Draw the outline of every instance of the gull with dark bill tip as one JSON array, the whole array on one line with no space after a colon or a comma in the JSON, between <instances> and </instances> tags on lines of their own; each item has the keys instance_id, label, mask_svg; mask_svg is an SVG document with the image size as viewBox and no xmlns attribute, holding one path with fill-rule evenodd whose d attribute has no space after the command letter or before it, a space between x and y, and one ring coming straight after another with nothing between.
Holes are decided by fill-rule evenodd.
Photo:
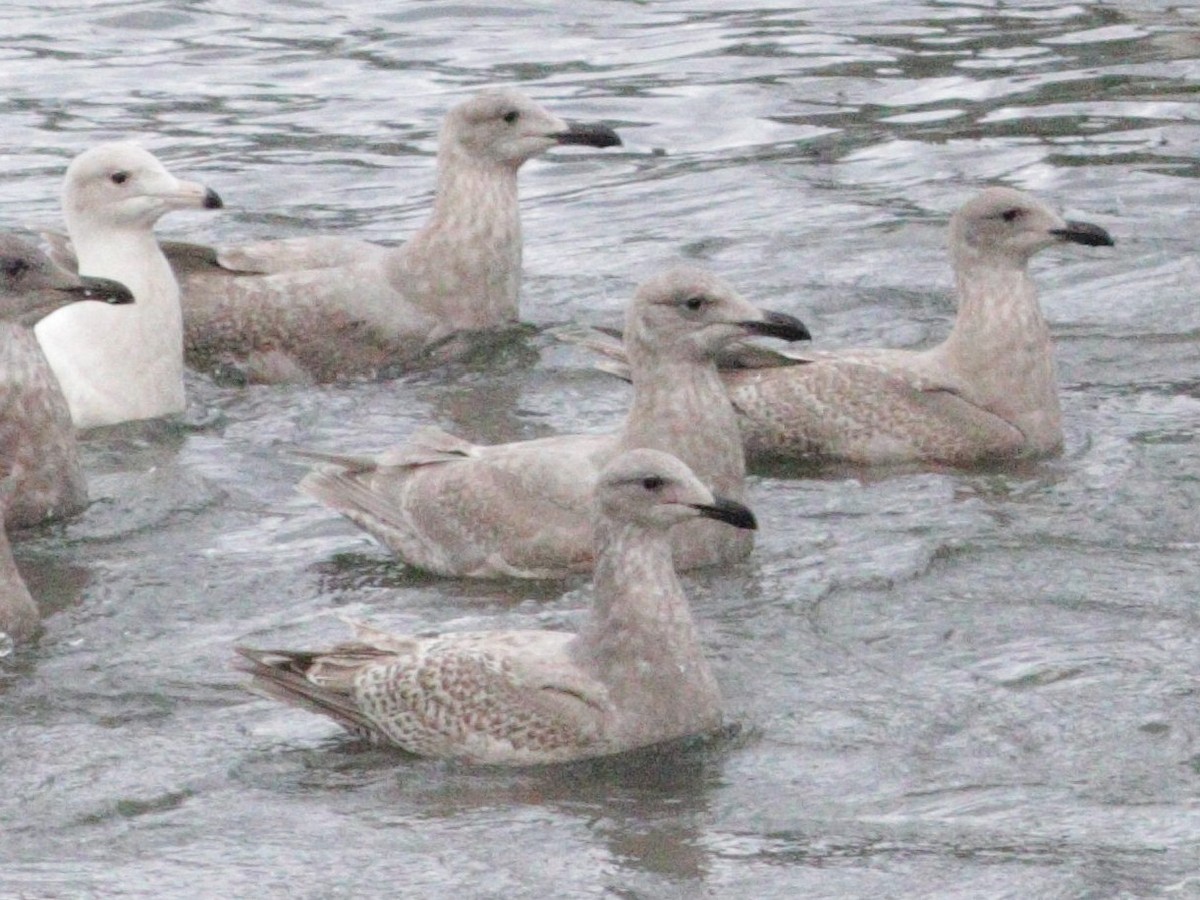
<instances>
[{"instance_id":1,"label":"gull with dark bill tip","mask_svg":"<svg viewBox=\"0 0 1200 900\"><path fill-rule=\"evenodd\" d=\"M950 247L959 297L959 311L948 339L925 351L868 348L828 351L781 352L749 344L733 345L717 359L743 434L747 456L751 463L782 459L829 460L863 465L923 462L966 466L992 460L1049 455L1061 450L1063 436L1052 341L1027 266L1032 255L1062 242L1101 247L1115 243L1105 228L1087 222L1067 221L1026 193L1000 187L984 190L951 218ZM620 344L610 335L594 330L565 338L607 357L599 367L628 379L628 366Z\"/></svg>"},{"instance_id":2,"label":"gull with dark bill tip","mask_svg":"<svg viewBox=\"0 0 1200 900\"><path fill-rule=\"evenodd\" d=\"M724 374L751 458L776 457L820 459L865 464L920 462L967 465L993 460L1047 455L1061 451L1063 436L1053 346L1027 266L1032 255L1058 243L1112 246L1109 232L1092 223L1067 221L1031 195L999 186L981 192L954 214L950 226L950 248L960 304L951 333L944 342L928 350L870 349L780 355L781 365L730 370Z\"/></svg>"},{"instance_id":3,"label":"gull with dark bill tip","mask_svg":"<svg viewBox=\"0 0 1200 900\"><path fill-rule=\"evenodd\" d=\"M736 417L716 367L715 357L732 342L756 333L788 340L808 339L808 329L795 317L759 310L722 280L703 270L682 266L651 278L639 287L625 317L625 347L632 369L633 401L623 426L617 433L558 436L490 446L472 444L436 428L425 428L400 447L369 458L308 453L324 463L302 480L301 488L372 534L408 564L442 575L481 577L558 577L592 568L594 553L589 505L600 472L607 463L628 450L649 446L675 455L718 494L741 502L744 497L745 462ZM748 555L753 544L748 531L732 532L715 522L700 520L681 525L671 535L679 568L732 563Z\"/></svg>"},{"instance_id":4,"label":"gull with dark bill tip","mask_svg":"<svg viewBox=\"0 0 1200 900\"><path fill-rule=\"evenodd\" d=\"M133 303L132 292L121 283L109 279L78 276L56 267L35 245L13 234L0 234L0 464L6 474L5 524L11 529L29 527L75 515L87 506L86 482L80 463L75 432L66 399L30 327L56 310L81 301L119 305Z\"/></svg>"},{"instance_id":5,"label":"gull with dark bill tip","mask_svg":"<svg viewBox=\"0 0 1200 900\"><path fill-rule=\"evenodd\" d=\"M129 287L138 302L128 307L76 303L42 318L34 330L67 400L76 427L87 428L181 413L185 407L183 376L183 332L178 283L152 232L155 224L165 213L182 209L220 209L221 200L210 188L174 177L150 152L129 141L98 146L78 155L68 167L63 189L63 206L71 247L78 258L70 263L86 276L111 278Z\"/></svg>"},{"instance_id":6,"label":"gull with dark bill tip","mask_svg":"<svg viewBox=\"0 0 1200 900\"><path fill-rule=\"evenodd\" d=\"M601 124L569 124L514 89L486 90L450 109L442 128L438 147L436 193L427 223L396 248L341 236L311 236L212 248L173 243L165 246L183 286L186 350L189 364L201 370L233 373L254 382L325 381L398 371L454 356L452 337L510 326L517 322L522 260L522 239L518 193L518 171L526 161L561 146L615 147L622 143L614 130Z\"/></svg>"},{"instance_id":7,"label":"gull with dark bill tip","mask_svg":"<svg viewBox=\"0 0 1200 900\"><path fill-rule=\"evenodd\" d=\"M326 716L360 738L416 754L482 764L516 766L563 762L623 752L720 729L723 720L722 699L673 564L669 532L703 516L739 528L754 528L754 515L740 503L714 495L681 460L657 450L641 449L619 454L597 475L591 508L596 560L591 614L578 633L530 630L449 633L434 637L394 635L355 622L355 641L320 651L264 650L238 646L239 667L252 676L251 688L273 699Z\"/></svg>"}]
</instances>

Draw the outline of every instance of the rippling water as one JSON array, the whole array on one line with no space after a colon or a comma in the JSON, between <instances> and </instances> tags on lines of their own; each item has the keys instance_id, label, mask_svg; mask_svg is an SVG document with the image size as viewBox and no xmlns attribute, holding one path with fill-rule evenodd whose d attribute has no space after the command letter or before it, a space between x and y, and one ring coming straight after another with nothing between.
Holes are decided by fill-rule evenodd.
<instances>
[{"instance_id":1,"label":"rippling water","mask_svg":"<svg viewBox=\"0 0 1200 900\"><path fill-rule=\"evenodd\" d=\"M635 282L664 263L686 257L714 267L761 304L802 315L822 345L918 345L942 337L954 312L943 239L948 213L985 182L1023 187L1115 233L1116 250L1051 252L1034 264L1058 344L1068 438L1062 459L991 471L775 471L755 477L750 495L763 529L747 565L687 579L739 733L729 739L579 766L519 773L474 770L359 749L325 721L245 695L228 665L234 641L305 646L341 635L340 612L399 629L570 625L589 597L586 584L458 584L408 574L353 528L297 495L291 447L378 449L431 421L485 441L612 425L626 406L625 388L590 371L590 360L535 333L503 341L456 368L384 383L315 388L226 388L193 376L185 421L99 431L85 443L96 503L79 521L22 538L16 553L47 616L45 637L0 667L0 896L129 896L1136 897L1200 896L1200 447L1200 307L1197 296L1200 11L1151 2L598 2L495 4L279 2L104 2L9 2L0 12L0 141L6 177L0 185L8 225L57 225L60 175L70 157L99 140L138 136L179 174L214 186L229 204L221 217L173 215L160 233L219 241L337 229L389 242L416 228L430 199L436 127L445 108L484 84L515 83L564 116L614 123L628 144L620 153L559 151L528 166L522 177L527 250L523 318L539 326L575 320L614 325Z\"/></svg>"}]
</instances>

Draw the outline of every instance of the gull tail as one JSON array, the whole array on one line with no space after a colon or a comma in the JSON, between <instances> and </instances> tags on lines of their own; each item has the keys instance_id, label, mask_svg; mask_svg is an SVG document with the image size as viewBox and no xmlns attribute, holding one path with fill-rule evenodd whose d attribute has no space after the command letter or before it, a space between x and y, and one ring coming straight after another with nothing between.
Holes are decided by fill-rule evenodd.
<instances>
[{"instance_id":1,"label":"gull tail","mask_svg":"<svg viewBox=\"0 0 1200 900\"><path fill-rule=\"evenodd\" d=\"M252 676L249 689L266 697L331 718L341 726L359 736L368 737L377 730L356 705L353 696L353 675L364 660L357 660L353 666L344 663L334 669L336 656L323 653L266 650L237 646L235 651L242 659L235 661L235 668ZM319 667L321 675L321 684L315 683L308 676ZM340 672L340 676L325 673L327 669Z\"/></svg>"}]
</instances>

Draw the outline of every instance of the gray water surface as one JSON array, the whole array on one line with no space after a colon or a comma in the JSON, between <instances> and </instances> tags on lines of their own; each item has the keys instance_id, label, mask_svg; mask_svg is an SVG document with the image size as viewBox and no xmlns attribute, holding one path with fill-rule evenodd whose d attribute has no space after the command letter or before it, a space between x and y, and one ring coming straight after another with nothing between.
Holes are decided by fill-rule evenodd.
<instances>
[{"instance_id":1,"label":"gray water surface","mask_svg":"<svg viewBox=\"0 0 1200 900\"><path fill-rule=\"evenodd\" d=\"M522 318L538 328L497 339L463 364L392 381L321 387L236 388L191 375L184 419L97 431L84 444L95 504L76 522L21 537L15 552L48 619L41 642L0 661L0 897L951 897L1200 897L1200 363L1195 237L1200 231L1200 9L1153 2L727 2L415 3L118 0L90 3L16 1L0 8L0 194L8 225L59 225L60 176L72 155L102 140L137 136L178 174L213 186L229 204L221 215L173 214L162 235L217 241L334 231L397 242L419 225L431 196L437 125L446 108L485 84L514 83L565 117L609 121L627 138L623 151L557 150L521 174L527 259ZM325 720L248 695L229 666L233 643L310 647L343 636L341 614L389 628L571 627L590 598L586 582L461 584L409 573L353 527L295 492L303 467L289 449L379 450L430 421L484 442L614 426L628 391L539 330L573 320L614 326L637 280L680 258L712 266L760 304L802 316L822 346L923 344L945 335L954 310L943 236L950 211L987 183L1015 185L1113 231L1117 248L1052 250L1034 264L1058 347L1068 445L1061 459L979 471L774 470L754 477L749 498L762 523L755 555L739 568L686 578L737 730L731 736L593 764L525 771L480 770L362 749Z\"/></svg>"}]
</instances>

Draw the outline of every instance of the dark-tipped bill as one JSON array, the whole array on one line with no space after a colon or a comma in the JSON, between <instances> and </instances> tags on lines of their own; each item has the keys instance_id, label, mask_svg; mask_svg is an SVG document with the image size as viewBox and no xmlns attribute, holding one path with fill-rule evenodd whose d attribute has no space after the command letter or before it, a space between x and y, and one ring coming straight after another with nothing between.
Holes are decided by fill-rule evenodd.
<instances>
[{"instance_id":1,"label":"dark-tipped bill","mask_svg":"<svg viewBox=\"0 0 1200 900\"><path fill-rule=\"evenodd\" d=\"M753 334L778 338L789 341L802 340L811 340L811 334L803 322L796 318L786 314L770 311L766 311L762 320L747 321L739 323Z\"/></svg>"},{"instance_id":2,"label":"dark-tipped bill","mask_svg":"<svg viewBox=\"0 0 1200 900\"><path fill-rule=\"evenodd\" d=\"M1067 221L1065 228L1052 230L1050 233L1064 240L1088 246L1113 246L1116 242L1105 229L1091 223L1075 221Z\"/></svg>"},{"instance_id":3,"label":"dark-tipped bill","mask_svg":"<svg viewBox=\"0 0 1200 900\"><path fill-rule=\"evenodd\" d=\"M224 205L222 200L218 194L210 188L206 188L202 204L204 209L222 209Z\"/></svg>"},{"instance_id":4,"label":"dark-tipped bill","mask_svg":"<svg viewBox=\"0 0 1200 900\"><path fill-rule=\"evenodd\" d=\"M114 304L127 304L135 302L132 293L124 284L112 279L89 276L80 276L79 284L60 288L65 292L76 295L72 299L83 300L90 300Z\"/></svg>"},{"instance_id":5,"label":"dark-tipped bill","mask_svg":"<svg viewBox=\"0 0 1200 900\"><path fill-rule=\"evenodd\" d=\"M620 137L613 129L603 125L594 124L568 123L568 130L552 135L559 144L566 145L583 145L604 148L614 146L620 146L622 142Z\"/></svg>"},{"instance_id":6,"label":"dark-tipped bill","mask_svg":"<svg viewBox=\"0 0 1200 900\"><path fill-rule=\"evenodd\" d=\"M742 504L725 498L717 497L712 505L700 504L693 506L702 516L724 522L738 528L753 530L757 528L755 516L749 508Z\"/></svg>"}]
</instances>

